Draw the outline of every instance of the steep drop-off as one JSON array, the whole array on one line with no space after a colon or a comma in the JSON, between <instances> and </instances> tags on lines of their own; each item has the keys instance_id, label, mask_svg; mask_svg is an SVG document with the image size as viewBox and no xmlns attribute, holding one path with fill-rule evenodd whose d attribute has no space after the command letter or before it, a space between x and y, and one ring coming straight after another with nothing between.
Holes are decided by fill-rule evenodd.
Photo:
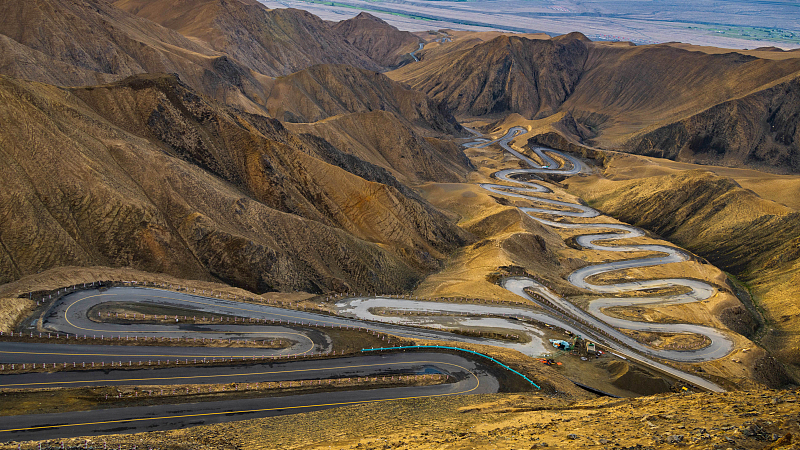
<instances>
[{"instance_id":1,"label":"steep drop-off","mask_svg":"<svg viewBox=\"0 0 800 450\"><path fill-rule=\"evenodd\" d=\"M0 275L5 282L48 268L66 265L127 266L189 278L214 278L255 291L299 289L313 292L348 289L400 290L409 287L421 274L438 267L442 255L463 242L465 235L431 207L389 185L366 180L311 156L315 152L273 120L241 113L210 103L171 76L138 76L115 84L69 90L2 77L2 149L3 169L0 209L4 226L0 234Z\"/></svg>"}]
</instances>

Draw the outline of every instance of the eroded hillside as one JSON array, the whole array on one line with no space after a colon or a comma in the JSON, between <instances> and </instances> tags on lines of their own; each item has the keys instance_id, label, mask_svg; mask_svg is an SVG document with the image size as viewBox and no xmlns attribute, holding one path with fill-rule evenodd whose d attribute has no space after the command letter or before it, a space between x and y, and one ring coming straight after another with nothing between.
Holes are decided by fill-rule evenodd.
<instances>
[{"instance_id":1,"label":"eroded hillside","mask_svg":"<svg viewBox=\"0 0 800 450\"><path fill-rule=\"evenodd\" d=\"M3 228L3 278L8 280L58 265L93 265L128 266L190 278L214 277L251 290L296 289L322 291L361 288L396 290L407 288L420 274L438 267L440 257L462 243L467 236L419 198L408 197L395 187L367 180L312 156L314 151L272 119L241 114L202 99L172 76L136 77L117 84L69 90L3 78L3 134L12 138L4 140L4 223L13 224Z\"/></svg>"},{"instance_id":2,"label":"eroded hillside","mask_svg":"<svg viewBox=\"0 0 800 450\"><path fill-rule=\"evenodd\" d=\"M517 113L527 119L541 119L566 114L573 125L559 130L577 141L599 148L669 158L680 161L754 167L779 172L796 172L800 144L796 125L798 114L797 79L800 74L800 54L788 54L765 51L729 51L721 49L690 48L669 44L640 46L588 41L580 35L573 34L547 40L501 36L482 44L469 37L422 53L422 61L388 73L392 78L409 84L448 104L460 118L484 120Z\"/></svg>"},{"instance_id":3,"label":"eroded hillside","mask_svg":"<svg viewBox=\"0 0 800 450\"><path fill-rule=\"evenodd\" d=\"M371 58L383 66L392 68L415 60L409 53L418 50L421 40L411 32L399 30L377 17L365 12L361 12L353 18L336 23L333 28L344 37L347 41L366 53Z\"/></svg>"},{"instance_id":4,"label":"eroded hillside","mask_svg":"<svg viewBox=\"0 0 800 450\"><path fill-rule=\"evenodd\" d=\"M305 11L296 9L269 9L256 1L197 0L182 2L164 2L160 0L118 0L112 4L121 9L207 43L216 51L223 52L248 67L262 74L270 76L285 75L321 63L339 63L372 70L381 70L382 66L371 59L357 47L350 44L338 33L316 16Z\"/></svg>"},{"instance_id":5,"label":"eroded hillside","mask_svg":"<svg viewBox=\"0 0 800 450\"><path fill-rule=\"evenodd\" d=\"M582 72L588 52L584 36L576 34L566 36L558 40L532 40L518 37L500 36L488 42L476 45L468 49L445 54L439 58L427 58L418 64L409 65L390 74L394 79L402 81L444 103L457 114L463 116L478 116L504 114L515 112L528 117L552 115L572 92Z\"/></svg>"}]
</instances>

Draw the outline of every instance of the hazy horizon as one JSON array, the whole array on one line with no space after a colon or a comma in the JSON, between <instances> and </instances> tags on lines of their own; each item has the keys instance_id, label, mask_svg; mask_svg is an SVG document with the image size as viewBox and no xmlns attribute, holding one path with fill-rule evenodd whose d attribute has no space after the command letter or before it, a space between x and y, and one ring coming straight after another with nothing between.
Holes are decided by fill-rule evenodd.
<instances>
[{"instance_id":1,"label":"hazy horizon","mask_svg":"<svg viewBox=\"0 0 800 450\"><path fill-rule=\"evenodd\" d=\"M365 10L402 30L417 31L446 28L457 30L531 32L543 32L554 35L577 31L594 40L608 40L629 41L639 44L674 42L744 49L771 46L787 49L800 48L800 3L787 0L765 1L747 1L731 0L723 2L707 0L688 3L675 0L641 1L581 0L575 1L553 0L480 0L458 1L420 0L337 0L333 1L307 0L259 0L271 9L289 7L307 10L326 20L338 21L348 19Z\"/></svg>"}]
</instances>

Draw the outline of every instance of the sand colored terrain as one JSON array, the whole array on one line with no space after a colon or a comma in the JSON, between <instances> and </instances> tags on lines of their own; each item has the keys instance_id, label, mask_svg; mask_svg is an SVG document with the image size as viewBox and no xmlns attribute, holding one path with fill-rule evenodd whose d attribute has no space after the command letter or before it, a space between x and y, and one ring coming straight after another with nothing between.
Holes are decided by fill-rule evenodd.
<instances>
[{"instance_id":1,"label":"sand colored terrain","mask_svg":"<svg viewBox=\"0 0 800 450\"><path fill-rule=\"evenodd\" d=\"M382 20L366 12L362 12L353 18L336 23L332 28L346 39L350 43L361 50L380 65L387 67L396 67L402 64L412 62L413 58L409 53L418 50L420 39L409 31L401 31Z\"/></svg>"},{"instance_id":2,"label":"sand colored terrain","mask_svg":"<svg viewBox=\"0 0 800 450\"><path fill-rule=\"evenodd\" d=\"M267 94L266 107L269 115L285 122L300 123L314 122L338 115L379 111L385 111L394 114L403 125L412 126L427 135L446 135L464 133L460 126L449 112L424 94L413 90L381 74L340 64L319 65L282 77L276 78Z\"/></svg>"},{"instance_id":3,"label":"sand colored terrain","mask_svg":"<svg viewBox=\"0 0 800 450\"><path fill-rule=\"evenodd\" d=\"M3 214L17 225L4 227L1 263L4 281L60 265L127 266L189 278L223 280L260 293L289 282L307 291L346 289L388 277L403 286L411 285L415 266L438 269L438 261L467 237L447 219L382 171L359 160L351 162L366 179L342 168L343 161L325 162L275 120L241 113L205 99L171 76L142 76L102 87L68 90L4 78L2 95L7 105L3 112L6 139L3 151L6 164ZM358 266L376 272L377 278L355 275ZM405 241L410 247L394 255L397 240ZM356 276L350 282L340 277L347 271ZM37 237L25 232L32 227L40 231ZM370 264L356 262L369 253ZM312 235L315 245L306 245ZM342 154L327 148L328 154ZM449 241L457 245L440 247Z\"/></svg>"},{"instance_id":4,"label":"sand colored terrain","mask_svg":"<svg viewBox=\"0 0 800 450\"><path fill-rule=\"evenodd\" d=\"M19 320L27 315L33 310L35 303L31 300L23 298L0 298L0 331L7 333L13 331L15 326Z\"/></svg>"},{"instance_id":5,"label":"sand colored terrain","mask_svg":"<svg viewBox=\"0 0 800 450\"><path fill-rule=\"evenodd\" d=\"M256 1L245 1L195 0L177 3L154 0L119 0L112 4L124 11L160 24L183 35L207 43L213 50L226 53L232 59L261 74L269 76L285 75L319 63L341 63L372 70L381 70L381 66L372 60L358 48L346 42L344 37L338 33L316 16L300 9L268 9Z\"/></svg>"},{"instance_id":6,"label":"sand colored terrain","mask_svg":"<svg viewBox=\"0 0 800 450\"><path fill-rule=\"evenodd\" d=\"M600 148L668 158L680 161L741 167L746 166L778 172L797 172L800 167L796 121L799 105L800 53L759 50L746 52L672 44L638 46L588 41L578 33L545 40L500 35L484 43L472 35L454 36L452 42L437 44L420 63L408 65L389 73L392 78L402 81L444 102L463 120L475 120L478 116L500 118L509 113L517 113L528 119L540 119L556 113L565 113L568 117L561 131L572 139ZM532 52L536 58L526 59Z\"/></svg>"},{"instance_id":7,"label":"sand colored terrain","mask_svg":"<svg viewBox=\"0 0 800 450\"><path fill-rule=\"evenodd\" d=\"M462 50L455 50L436 58L427 58L389 73L390 77L402 81L444 103L459 116L471 117L516 112L530 118L552 115L571 93L580 75L587 53L585 38L577 33L561 39L534 40L512 36L500 36L490 41Z\"/></svg>"},{"instance_id":8,"label":"sand colored terrain","mask_svg":"<svg viewBox=\"0 0 800 450\"><path fill-rule=\"evenodd\" d=\"M519 160L492 146L484 149L467 149L466 152L478 169L470 175L470 182L466 184L425 184L420 187L425 197L438 207L458 217L458 225L475 236L476 243L462 248L446 261L444 269L428 277L417 286L414 293L422 298L461 296L468 292L470 297L524 303L528 302L494 283L498 276L525 272L544 282L550 289L584 309L598 295L574 287L565 280L569 273L585 265L655 255L647 252L619 253L582 249L570 244L571 238L586 233L579 230L554 229L541 225L514 207L528 206L530 202L503 197L484 190L476 184L491 181L490 174L502 168L519 166ZM645 279L678 278L702 279L717 288L717 292L708 300L683 305L655 306L646 305L617 308L613 315L662 323L696 323L734 331L730 336L736 348L752 348L752 342L738 333L750 336L758 326L736 296L726 274L700 258L689 261L658 266L614 271L594 277L590 281L598 283L611 283ZM710 375L740 385L750 385L754 376L762 382L773 383L769 377L762 377L758 363L766 354L759 350L743 363L733 361L732 356L702 367ZM542 196L578 203L579 198L565 191L559 182L544 183L555 191ZM669 242L653 237L619 240L616 244L652 244L675 246ZM525 123L535 129L550 129L552 121L526 121L518 116L509 118L505 123ZM569 222L603 223L623 223L607 216L587 219L574 218ZM652 339L641 334L642 342L646 343ZM632 293L619 295L626 297L638 296ZM526 143L524 137L516 142Z\"/></svg>"},{"instance_id":9,"label":"sand colored terrain","mask_svg":"<svg viewBox=\"0 0 800 450\"><path fill-rule=\"evenodd\" d=\"M756 170L709 165L701 165L679 162L665 159L634 155L616 154L607 162L605 176L614 181L626 180L664 175L674 175L684 171L698 169L710 172L723 177L732 179L743 188L752 191L765 200L769 200L796 211L800 210L800 177L793 175L780 175ZM776 206L775 212L782 215L781 208Z\"/></svg>"},{"instance_id":10,"label":"sand colored terrain","mask_svg":"<svg viewBox=\"0 0 800 450\"><path fill-rule=\"evenodd\" d=\"M412 127L399 123L391 112L374 111L343 115L310 124L287 124L286 128L299 135L311 135L322 139L330 145L362 160L389 169L398 180L412 186L422 182L435 180L456 182L464 180L471 166L459 147L451 141L435 138L426 138Z\"/></svg>"},{"instance_id":11,"label":"sand colored terrain","mask_svg":"<svg viewBox=\"0 0 800 450\"><path fill-rule=\"evenodd\" d=\"M319 450L334 449L472 449L476 450L550 448L567 449L590 448L616 448L691 449L728 448L786 450L798 448L792 443L800 431L794 418L800 411L797 391L753 390L726 394L666 394L628 399L603 398L577 401L528 393L417 399L366 404L304 414L203 426L179 430L88 438L91 443L101 446L104 441L111 448L118 446L169 446L174 449L205 448L209 449L260 448ZM68 444L83 444L84 438L63 440ZM16 444L9 443L0 448L16 450Z\"/></svg>"},{"instance_id":12,"label":"sand colored terrain","mask_svg":"<svg viewBox=\"0 0 800 450\"><path fill-rule=\"evenodd\" d=\"M800 268L797 231L800 227L794 192L800 184L798 177L772 175L750 170L697 166L656 159L616 154L608 157L603 174L568 180L569 188L606 213L648 229L707 258L725 270L733 273L746 283L756 304L766 320L768 326L753 337L795 371L798 328L798 274Z\"/></svg>"}]
</instances>

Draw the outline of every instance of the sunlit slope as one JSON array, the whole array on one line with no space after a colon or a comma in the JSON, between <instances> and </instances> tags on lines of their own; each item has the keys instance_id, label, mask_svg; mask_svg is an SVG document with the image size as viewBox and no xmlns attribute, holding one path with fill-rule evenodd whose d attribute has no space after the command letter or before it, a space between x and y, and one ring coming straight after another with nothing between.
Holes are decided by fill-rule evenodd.
<instances>
[{"instance_id":1,"label":"sunlit slope","mask_svg":"<svg viewBox=\"0 0 800 450\"><path fill-rule=\"evenodd\" d=\"M750 287L757 305L764 313L768 328L764 334L759 336L761 344L774 352L779 359L794 366L793 372L797 373L800 323L799 287L800 261L800 213L791 208L762 198L751 191L741 188L734 180L701 170L688 170L669 175L650 176L644 171L636 178L614 181L598 176L569 181L569 188L606 213L652 231L707 258L721 268L736 275ZM605 175L612 177L627 166L624 162L614 164L616 158L612 158Z\"/></svg>"},{"instance_id":2,"label":"sunlit slope","mask_svg":"<svg viewBox=\"0 0 800 450\"><path fill-rule=\"evenodd\" d=\"M334 116L349 113L377 111L386 111L392 113L405 124L413 126L426 134L467 134L449 111L437 102L421 92L413 90L381 74L344 65L319 65L276 79L267 97L266 106L270 115L285 122L314 122Z\"/></svg>"},{"instance_id":3,"label":"sunlit slope","mask_svg":"<svg viewBox=\"0 0 800 450\"><path fill-rule=\"evenodd\" d=\"M669 158L681 161L755 167L786 172L800 171L800 156L797 120L800 115L800 90L797 79L800 75L800 53L782 51L778 57L767 51L736 52L731 50L684 48L667 44L643 46L588 42L581 35L573 34L547 40L502 36L477 45L471 37L459 45L458 40L423 53L423 60L394 71L388 75L447 103L461 119L490 119L516 112L527 119L542 119L557 113L565 114L571 124L558 130L569 138L595 147Z\"/></svg>"},{"instance_id":4,"label":"sunlit slope","mask_svg":"<svg viewBox=\"0 0 800 450\"><path fill-rule=\"evenodd\" d=\"M188 36L208 43L214 50L223 52L250 68L262 74L271 76L284 75L321 63L341 63L372 70L381 70L380 66L315 15L296 9L268 9L256 1L197 0L176 2L168 2L161 0L119 0L113 3L118 8L160 24Z\"/></svg>"},{"instance_id":5,"label":"sunlit slope","mask_svg":"<svg viewBox=\"0 0 800 450\"><path fill-rule=\"evenodd\" d=\"M470 117L517 112L527 117L546 116L555 112L572 92L581 75L588 52L584 36L576 34L556 40L533 40L521 37L500 36L492 40L470 48L446 53L436 58L425 58L421 62L408 65L389 74L394 79L402 81L444 103L457 115Z\"/></svg>"},{"instance_id":6,"label":"sunlit slope","mask_svg":"<svg viewBox=\"0 0 800 450\"><path fill-rule=\"evenodd\" d=\"M1 273L5 282L52 267L67 265L129 266L153 272L165 272L187 278L217 279L255 291L297 289L316 291L351 289L397 290L407 288L419 275L439 267L441 255L463 242L465 235L429 206L391 186L362 178L314 157L314 149L307 148L276 121L240 113L207 101L170 76L136 77L117 84L69 91L7 78L2 78L2 134L8 137L2 144L3 171L0 207L3 215Z\"/></svg>"}]
</instances>

